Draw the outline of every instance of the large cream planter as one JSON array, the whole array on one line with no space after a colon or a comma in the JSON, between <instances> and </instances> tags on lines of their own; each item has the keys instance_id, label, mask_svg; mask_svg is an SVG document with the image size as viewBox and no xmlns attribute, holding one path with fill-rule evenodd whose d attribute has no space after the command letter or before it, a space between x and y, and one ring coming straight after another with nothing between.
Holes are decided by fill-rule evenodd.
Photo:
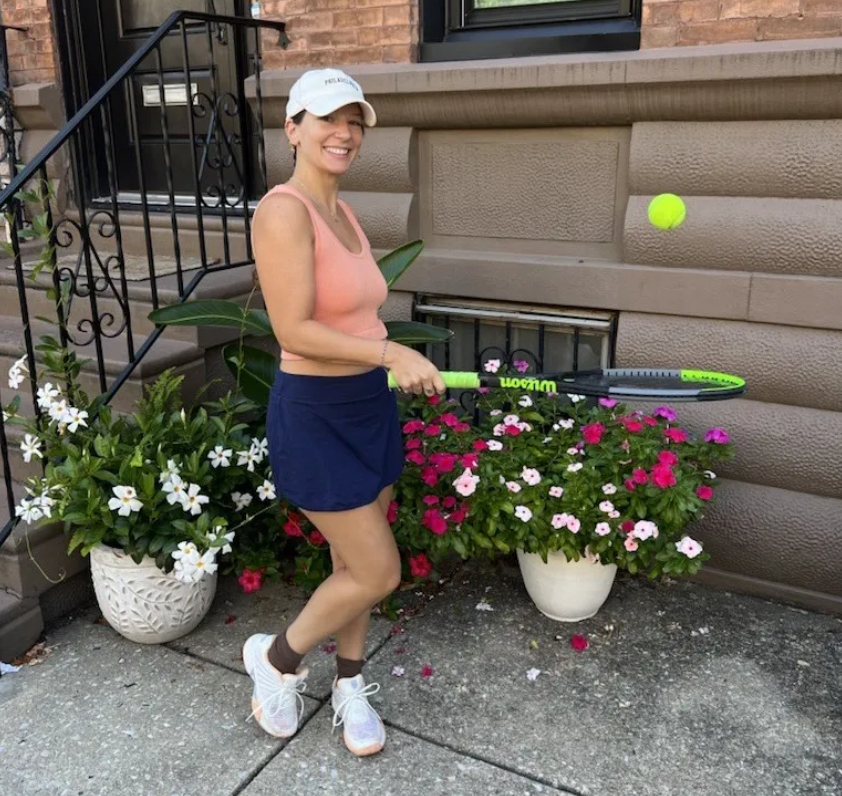
<instances>
[{"instance_id":1,"label":"large cream planter","mask_svg":"<svg viewBox=\"0 0 842 796\"><path fill-rule=\"evenodd\" d=\"M582 557L579 561L568 561L562 552L549 552L546 565L539 555L518 550L517 555L526 590L540 612L553 620L565 622L576 622L594 616L607 599L615 579L617 568L616 564L593 563Z\"/></svg>"},{"instance_id":2,"label":"large cream planter","mask_svg":"<svg viewBox=\"0 0 842 796\"><path fill-rule=\"evenodd\" d=\"M147 644L160 644L179 638L194 630L210 609L217 588L217 574L205 575L197 583L183 583L171 573L165 573L156 566L154 559L147 557L139 564L122 551L103 545L99 545L90 551L91 569L96 598L106 620L119 633L131 641Z\"/></svg>"}]
</instances>

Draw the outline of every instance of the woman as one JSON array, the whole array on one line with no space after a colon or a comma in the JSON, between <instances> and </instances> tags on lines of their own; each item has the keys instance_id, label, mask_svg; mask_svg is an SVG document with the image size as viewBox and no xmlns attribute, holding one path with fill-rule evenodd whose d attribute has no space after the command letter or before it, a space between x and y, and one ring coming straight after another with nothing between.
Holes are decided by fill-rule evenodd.
<instances>
[{"instance_id":1,"label":"woman","mask_svg":"<svg viewBox=\"0 0 842 796\"><path fill-rule=\"evenodd\" d=\"M337 642L337 673L331 693L335 727L342 722L345 745L357 756L378 753L386 743L383 722L367 701L380 685L366 685L361 672L371 608L399 586L400 557L386 515L394 484L404 463L395 395L386 384L389 370L403 391L431 396L446 389L434 364L411 348L386 340L386 329L376 313L387 296L387 287L353 211L338 198L339 182L359 154L365 128L376 124L376 114L357 83L343 71L327 69L305 72L290 90L285 127L296 165L291 179L267 192L255 212L252 230L257 273L269 318L281 348L281 365L272 388L267 417L269 454L278 495L289 500L314 524L330 544L333 573L320 585L296 619L276 635L252 635L242 648L245 667L254 681L253 714L266 732L287 739L298 730L308 669L299 665L305 653L332 634Z\"/></svg>"}]
</instances>

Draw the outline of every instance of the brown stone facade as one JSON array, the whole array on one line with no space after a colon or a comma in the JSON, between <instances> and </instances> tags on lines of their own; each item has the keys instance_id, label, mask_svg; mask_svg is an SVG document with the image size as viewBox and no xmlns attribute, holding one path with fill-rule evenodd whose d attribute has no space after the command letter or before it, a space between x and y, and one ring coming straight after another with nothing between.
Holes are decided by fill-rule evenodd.
<instances>
[{"instance_id":1,"label":"brown stone facade","mask_svg":"<svg viewBox=\"0 0 842 796\"><path fill-rule=\"evenodd\" d=\"M495 62L351 68L377 109L382 123L367 135L364 152L344 188L379 252L420 236L426 250L402 280L386 311L407 317L413 294L618 312L617 365L690 367L737 372L748 380L749 394L739 401L681 406L681 417L694 432L716 424L730 429L737 447L736 459L721 468L719 500L693 532L714 557L699 578L721 587L781 598L811 607L842 612L842 553L834 541L842 532L842 470L835 464L842 433L842 267L842 168L836 154L842 146L842 38L808 42L762 42L581 57L565 56ZM263 97L272 130L266 132L275 182L287 178L292 165L282 143L283 105L297 72L275 70L264 75ZM648 224L645 207L652 196L669 190L685 197L689 221L667 235Z\"/></svg>"}]
</instances>

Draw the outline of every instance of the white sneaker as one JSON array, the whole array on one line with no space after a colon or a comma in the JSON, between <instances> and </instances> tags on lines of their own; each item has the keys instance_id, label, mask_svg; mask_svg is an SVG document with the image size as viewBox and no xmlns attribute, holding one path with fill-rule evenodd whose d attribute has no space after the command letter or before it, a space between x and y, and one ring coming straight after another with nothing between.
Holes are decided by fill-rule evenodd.
<instances>
[{"instance_id":1,"label":"white sneaker","mask_svg":"<svg viewBox=\"0 0 842 796\"><path fill-rule=\"evenodd\" d=\"M352 678L334 679L331 702L334 710L333 729L344 723L343 739L348 750L359 757L375 754L381 751L385 745L385 728L380 717L368 701L368 697L380 690L380 684L374 683L366 686L362 673Z\"/></svg>"},{"instance_id":2,"label":"white sneaker","mask_svg":"<svg viewBox=\"0 0 842 796\"><path fill-rule=\"evenodd\" d=\"M307 667L300 667L295 674L282 674L269 663L268 651L276 636L264 634L256 634L248 638L243 647L242 655L246 670L254 683L252 702L253 711L249 718L254 717L263 729L272 736L282 738L289 738L297 732L304 709L304 702L301 693L306 690L305 678L309 675Z\"/></svg>"}]
</instances>

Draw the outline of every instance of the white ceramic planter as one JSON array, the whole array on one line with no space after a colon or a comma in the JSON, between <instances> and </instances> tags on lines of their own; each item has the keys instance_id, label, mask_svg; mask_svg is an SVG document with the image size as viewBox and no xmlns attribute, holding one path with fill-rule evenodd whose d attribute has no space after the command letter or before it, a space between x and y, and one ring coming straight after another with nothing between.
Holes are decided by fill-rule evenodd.
<instances>
[{"instance_id":1,"label":"white ceramic planter","mask_svg":"<svg viewBox=\"0 0 842 796\"><path fill-rule=\"evenodd\" d=\"M550 553L546 565L538 554L530 554L518 549L517 554L521 572L526 589L539 611L551 619L564 622L576 622L593 616L607 599L615 579L617 568L615 564L605 565L591 562L584 558L577 561L567 561L562 552Z\"/></svg>"},{"instance_id":2,"label":"white ceramic planter","mask_svg":"<svg viewBox=\"0 0 842 796\"><path fill-rule=\"evenodd\" d=\"M163 573L156 565L153 558L145 558L139 566L124 552L99 544L90 553L92 577L98 604L109 624L122 635L132 641L147 644L160 644L180 638L193 630L208 612L216 592L217 574L205 575L198 583L183 583L171 573Z\"/></svg>"}]
</instances>

